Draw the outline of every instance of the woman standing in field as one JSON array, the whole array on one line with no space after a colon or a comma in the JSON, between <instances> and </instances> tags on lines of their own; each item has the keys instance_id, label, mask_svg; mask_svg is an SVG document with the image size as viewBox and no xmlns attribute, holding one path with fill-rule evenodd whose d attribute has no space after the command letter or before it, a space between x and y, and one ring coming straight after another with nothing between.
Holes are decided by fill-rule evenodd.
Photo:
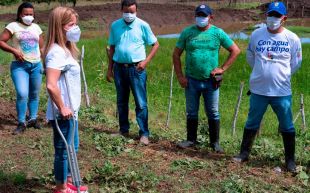
<instances>
[{"instance_id":1,"label":"woman standing in field","mask_svg":"<svg viewBox=\"0 0 310 193\"><path fill-rule=\"evenodd\" d=\"M40 126L37 120L37 115L39 104L39 95L41 86L42 74L41 51L42 53L43 43L42 30L37 24L33 23L34 17L34 9L33 5L27 2L23 2L18 8L16 21L8 24L0 36L0 48L7 52L14 54L15 59L11 64L10 71L11 69L11 75L16 91L16 105L18 121L18 126L13 132L14 135L24 132L26 128L26 119L27 105L29 112L29 118L27 127L33 127L40 130ZM13 41L13 46L11 46L7 43L11 38Z\"/></svg>"},{"instance_id":2,"label":"woman standing in field","mask_svg":"<svg viewBox=\"0 0 310 193\"><path fill-rule=\"evenodd\" d=\"M81 96L80 67L77 61L79 52L75 43L79 41L81 31L77 24L78 15L73 9L65 7L57 7L49 14L49 20L46 47L44 53L46 68L46 86L50 97L48 101L47 113L46 115L53 128L54 136L54 144L55 152L54 167L56 186L54 193L73 193L77 192L77 188L72 185L72 180L68 166L68 155L65 146L57 129L55 118L56 116L59 127L69 144L73 139L75 151L77 152L79 143L78 132L78 111L80 106ZM79 191L86 193L87 191L87 187L81 186ZM71 138L73 130L75 132L74 139ZM65 73L68 81L66 83L65 74Z\"/></svg>"}]
</instances>

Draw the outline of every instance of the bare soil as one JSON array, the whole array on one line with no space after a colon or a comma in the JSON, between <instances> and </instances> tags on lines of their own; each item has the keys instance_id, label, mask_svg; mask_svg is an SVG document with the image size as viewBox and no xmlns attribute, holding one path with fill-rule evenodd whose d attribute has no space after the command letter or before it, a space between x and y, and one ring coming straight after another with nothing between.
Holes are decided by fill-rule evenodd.
<instances>
[{"instance_id":1,"label":"bare soil","mask_svg":"<svg viewBox=\"0 0 310 193\"><path fill-rule=\"evenodd\" d=\"M139 4L138 11L138 16L148 22L155 31L156 32L162 28L172 28L168 31L174 31L174 33L178 32L180 28L193 23L195 6L176 4L153 4L149 3L147 4L143 4ZM120 5L115 3L108 3L110 4L96 5L92 5L80 7L75 7L75 9L78 13L81 21L97 20L99 24L103 26L106 31L110 24L121 16ZM254 11L246 10L218 9L220 10L214 10L214 23L222 26L234 22L255 21L258 17ZM36 11L36 18L38 24L47 23L49 11ZM16 14L0 14L0 21L11 22L16 18Z\"/></svg>"},{"instance_id":2,"label":"bare soil","mask_svg":"<svg viewBox=\"0 0 310 193\"><path fill-rule=\"evenodd\" d=\"M0 134L2 134L7 133L11 131L13 127L15 127L17 122L16 117L16 110L14 102L9 102L1 98L0 99Z\"/></svg>"}]
</instances>

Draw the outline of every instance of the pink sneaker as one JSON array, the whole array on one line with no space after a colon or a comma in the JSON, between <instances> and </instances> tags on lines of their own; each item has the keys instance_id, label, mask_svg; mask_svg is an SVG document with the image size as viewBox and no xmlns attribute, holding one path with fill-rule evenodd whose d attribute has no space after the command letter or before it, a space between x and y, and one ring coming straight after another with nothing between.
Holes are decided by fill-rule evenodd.
<instances>
[{"instance_id":1,"label":"pink sneaker","mask_svg":"<svg viewBox=\"0 0 310 193\"><path fill-rule=\"evenodd\" d=\"M77 187L76 187L72 184L71 183L67 183L67 193L77 193ZM86 186L80 186L80 192L83 193L88 193L88 187Z\"/></svg>"}]
</instances>

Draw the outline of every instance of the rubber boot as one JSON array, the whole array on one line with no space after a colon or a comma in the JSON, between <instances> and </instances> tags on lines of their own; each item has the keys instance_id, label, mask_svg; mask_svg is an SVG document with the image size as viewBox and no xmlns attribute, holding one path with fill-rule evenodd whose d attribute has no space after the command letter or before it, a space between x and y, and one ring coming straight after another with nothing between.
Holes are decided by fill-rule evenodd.
<instances>
[{"instance_id":1,"label":"rubber boot","mask_svg":"<svg viewBox=\"0 0 310 193\"><path fill-rule=\"evenodd\" d=\"M197 143L197 137L198 123L198 119L189 119L188 117L187 122L187 141L190 141L194 143L194 144Z\"/></svg>"},{"instance_id":2,"label":"rubber boot","mask_svg":"<svg viewBox=\"0 0 310 193\"><path fill-rule=\"evenodd\" d=\"M285 155L285 162L287 170L292 173L296 173L295 155L295 132L282 132L283 141L284 145Z\"/></svg>"},{"instance_id":3,"label":"rubber boot","mask_svg":"<svg viewBox=\"0 0 310 193\"><path fill-rule=\"evenodd\" d=\"M15 135L17 135L22 133L26 130L26 126L25 123L18 123L18 125L16 129L14 130L12 134Z\"/></svg>"},{"instance_id":4,"label":"rubber boot","mask_svg":"<svg viewBox=\"0 0 310 193\"><path fill-rule=\"evenodd\" d=\"M220 125L220 121L218 120L213 120L209 119L208 121L209 127L209 132L210 146L212 149L214 151L218 153L223 153L223 149L220 147L219 140Z\"/></svg>"},{"instance_id":5,"label":"rubber boot","mask_svg":"<svg viewBox=\"0 0 310 193\"><path fill-rule=\"evenodd\" d=\"M234 157L233 160L233 161L237 162L241 162L248 161L250 153L255 137L257 133L257 130L249 129L244 129L243 138L242 140L240 154Z\"/></svg>"}]
</instances>

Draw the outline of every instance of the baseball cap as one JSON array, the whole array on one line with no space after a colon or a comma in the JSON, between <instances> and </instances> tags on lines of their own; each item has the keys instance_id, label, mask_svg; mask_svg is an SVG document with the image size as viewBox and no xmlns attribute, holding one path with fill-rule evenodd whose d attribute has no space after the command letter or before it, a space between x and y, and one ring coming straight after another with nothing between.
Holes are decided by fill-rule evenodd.
<instances>
[{"instance_id":1,"label":"baseball cap","mask_svg":"<svg viewBox=\"0 0 310 193\"><path fill-rule=\"evenodd\" d=\"M267 14L273 11L277 12L282 15L286 15L287 13L285 5L284 6L283 2L274 2L270 3L267 10Z\"/></svg>"},{"instance_id":2,"label":"baseball cap","mask_svg":"<svg viewBox=\"0 0 310 193\"><path fill-rule=\"evenodd\" d=\"M202 13L206 14L207 16L212 14L212 11L210 7L204 4L202 4L198 6L195 10L195 14Z\"/></svg>"}]
</instances>

